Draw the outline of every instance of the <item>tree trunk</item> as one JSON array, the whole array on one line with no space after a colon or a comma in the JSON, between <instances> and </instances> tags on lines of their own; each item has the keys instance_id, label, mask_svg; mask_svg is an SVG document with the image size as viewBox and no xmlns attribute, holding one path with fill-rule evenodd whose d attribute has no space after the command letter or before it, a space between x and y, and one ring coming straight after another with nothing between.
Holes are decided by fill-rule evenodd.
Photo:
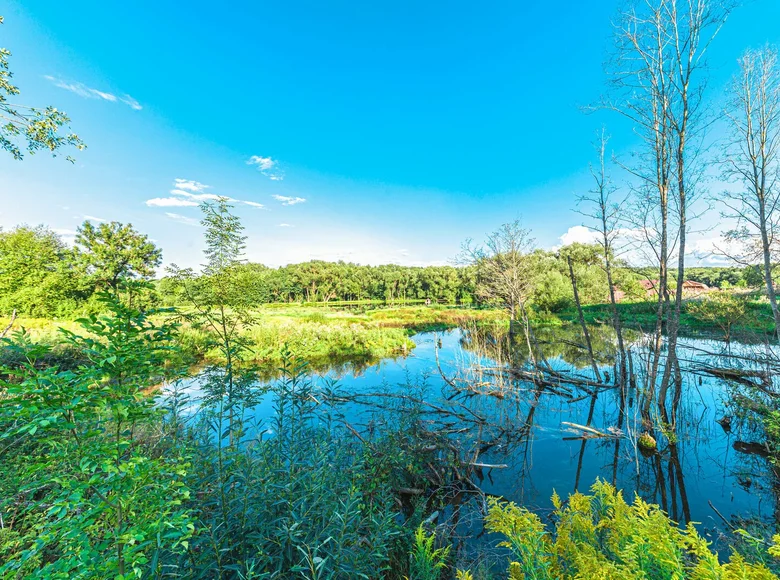
<instances>
[{"instance_id":1,"label":"tree trunk","mask_svg":"<svg viewBox=\"0 0 780 580\"><path fill-rule=\"evenodd\" d=\"M578 312L579 319L585 340L592 368L597 382L601 383L601 376L594 357L591 340L584 317L578 293L576 278L573 268L571 256L567 256L567 259L575 302Z\"/></svg>"},{"instance_id":2,"label":"tree trunk","mask_svg":"<svg viewBox=\"0 0 780 580\"><path fill-rule=\"evenodd\" d=\"M763 262L763 267L768 299L769 299L775 324L775 336L778 336L780 332L780 311L778 310L777 299L772 276L771 256L765 205L763 198L759 201Z\"/></svg>"}]
</instances>

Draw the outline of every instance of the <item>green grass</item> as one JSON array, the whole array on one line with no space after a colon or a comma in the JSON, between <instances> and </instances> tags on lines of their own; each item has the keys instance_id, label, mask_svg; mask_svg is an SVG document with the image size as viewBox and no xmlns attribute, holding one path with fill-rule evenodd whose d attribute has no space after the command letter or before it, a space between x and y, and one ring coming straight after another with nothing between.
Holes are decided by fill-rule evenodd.
<instances>
[{"instance_id":1,"label":"green grass","mask_svg":"<svg viewBox=\"0 0 780 580\"><path fill-rule=\"evenodd\" d=\"M281 360L282 346L287 345L299 358L317 366L330 362L360 361L365 362L408 353L416 346L409 336L417 332L455 327L470 321L487 322L497 321L505 318L505 314L497 310L477 310L435 305L431 306L371 307L346 308L342 305L306 305L272 304L253 310L255 322L240 331L250 346L248 358L257 362L273 364ZM62 343L59 327L78 332L79 326L76 322L28 318L18 318L15 324L16 330L24 326L34 340L56 345ZM219 361L217 350L208 348L208 338L205 332L184 325L180 339L184 351L196 360ZM0 319L0 327L4 328L8 321Z\"/></svg>"},{"instance_id":2,"label":"green grass","mask_svg":"<svg viewBox=\"0 0 780 580\"><path fill-rule=\"evenodd\" d=\"M745 317L734 325L732 334L736 337L747 337L751 335L768 335L774 331L774 324L770 306L767 301L757 300L750 300L747 304L747 312ZM646 331L650 331L655 327L657 303L653 301L646 302L624 302L617 305L620 318L624 327ZM710 321L701 320L687 312L684 304L680 319L681 327L681 333L693 335L702 334L722 334L721 329ZM583 313L587 324L611 324L611 308L609 304L583 305ZM557 319L567 322L578 322L578 315L575 308L571 308L554 315ZM546 323L555 324L554 317L551 321L547 316Z\"/></svg>"}]
</instances>

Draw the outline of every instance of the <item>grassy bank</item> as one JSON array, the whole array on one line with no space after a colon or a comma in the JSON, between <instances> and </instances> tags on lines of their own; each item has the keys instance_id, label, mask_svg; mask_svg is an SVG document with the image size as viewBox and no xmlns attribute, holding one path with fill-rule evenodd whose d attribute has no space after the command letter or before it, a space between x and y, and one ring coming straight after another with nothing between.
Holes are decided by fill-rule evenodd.
<instances>
[{"instance_id":1,"label":"grassy bank","mask_svg":"<svg viewBox=\"0 0 780 580\"><path fill-rule=\"evenodd\" d=\"M253 322L242 327L241 335L251 351L247 358L257 362L279 363L284 344L301 359L314 364L354 360L369 361L408 353L416 346L409 336L417 332L456 327L470 321L495 321L504 318L503 312L495 310L478 310L441 306L413 306L377 308L372 305L340 306L272 304L252 311ZM14 329L27 329L32 339L59 346L64 342L60 329L75 330L79 325L72 321L58 321L46 319L20 318L15 322ZM183 325L180 338L184 352L197 361L218 361L220 357L217 350L210 347L207 332ZM9 321L0 319L0 327L4 328Z\"/></svg>"},{"instance_id":2,"label":"grassy bank","mask_svg":"<svg viewBox=\"0 0 780 580\"><path fill-rule=\"evenodd\" d=\"M766 301L750 300L746 302L746 315L732 325L732 336L769 335L775 330L770 306ZM622 325L627 328L646 331L652 330L656 324L657 302L627 302L617 304ZM722 329L711 320L704 320L689 312L685 303L680 317L681 333L693 335L706 334L722 335ZM592 304L583 306L583 313L587 324L611 324L612 314L610 304ZM578 311L573 307L542 320L549 325L561 322L578 323Z\"/></svg>"}]
</instances>

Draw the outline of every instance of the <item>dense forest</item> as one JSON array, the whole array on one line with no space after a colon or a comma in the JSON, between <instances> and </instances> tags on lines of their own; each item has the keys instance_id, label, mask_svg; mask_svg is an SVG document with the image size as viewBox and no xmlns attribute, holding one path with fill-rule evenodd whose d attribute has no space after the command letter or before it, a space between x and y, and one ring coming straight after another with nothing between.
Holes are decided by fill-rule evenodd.
<instances>
[{"instance_id":1,"label":"dense forest","mask_svg":"<svg viewBox=\"0 0 780 580\"><path fill-rule=\"evenodd\" d=\"M72 317L100 310L99 293L105 290L114 290L123 282L131 280L155 281L155 288L144 298L156 306L177 306L182 300L169 276L157 277L162 260L162 251L131 225L114 222L94 225L87 220L79 229L73 245L68 245L61 236L45 226L20 226L0 233L0 315L21 314L37 317ZM373 301L395 304L430 301L444 304L479 305L483 300L477 291L477 269L476 265L412 267L394 265L372 266L341 262L310 261L276 268L244 262L238 266L240 280L249 304ZM577 255L575 265L582 301L589 303L607 303L609 296L606 278L598 257L598 246L550 251L536 249L529 256L534 286L530 303L541 311L556 312L572 306L573 296L566 257L568 252ZM686 278L715 288L742 287L760 287L762 283L760 268L748 267L688 268ZM644 299L645 295L637 281L654 276L651 268L616 267L615 285L632 299Z\"/></svg>"}]
</instances>

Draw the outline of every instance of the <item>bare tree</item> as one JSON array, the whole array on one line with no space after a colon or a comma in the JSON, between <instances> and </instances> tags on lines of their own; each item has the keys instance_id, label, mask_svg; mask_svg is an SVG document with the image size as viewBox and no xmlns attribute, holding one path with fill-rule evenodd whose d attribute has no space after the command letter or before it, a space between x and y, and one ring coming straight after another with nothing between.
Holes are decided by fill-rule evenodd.
<instances>
[{"instance_id":1,"label":"bare tree","mask_svg":"<svg viewBox=\"0 0 780 580\"><path fill-rule=\"evenodd\" d=\"M743 251L735 260L745 263L761 263L767 292L774 318L776 332L780 331L780 316L772 274L772 251L780 219L778 208L780 193L778 182L780 175L780 72L777 49L768 46L762 49L746 51L739 61L739 71L732 83L726 115L731 129L730 140L726 155L722 162L724 166L724 178L737 187L722 194L723 203L728 209L722 212L724 216L736 219L736 227L725 234L727 239L740 243Z\"/></svg>"},{"instance_id":2,"label":"bare tree","mask_svg":"<svg viewBox=\"0 0 780 580\"><path fill-rule=\"evenodd\" d=\"M532 343L535 344L526 308L527 303L533 290L534 279L528 255L533 248L534 241L530 236L530 231L522 227L520 220L513 220L488 235L484 245L475 247L469 239L463 246L462 259L476 266L477 274L476 293L480 301L504 307L510 313L510 324L509 331L510 343L514 342L519 315L522 320L525 340L531 362L536 368L537 360Z\"/></svg>"},{"instance_id":3,"label":"bare tree","mask_svg":"<svg viewBox=\"0 0 780 580\"><path fill-rule=\"evenodd\" d=\"M530 231L523 228L519 219L502 226L487 236L484 246L473 246L471 239L464 244L463 253L466 260L476 265L478 277L476 292L481 300L492 304L499 305L507 309L512 321L516 321L519 314L523 313L533 286L533 280L527 255L533 249L534 241L530 236Z\"/></svg>"},{"instance_id":4,"label":"bare tree","mask_svg":"<svg viewBox=\"0 0 780 580\"><path fill-rule=\"evenodd\" d=\"M620 376L618 378L620 384L625 386L627 382L626 355L616 297L613 272L613 260L616 240L620 232L620 217L625 205L625 198L619 199L616 194L616 190L606 169L606 150L609 138L603 128L595 145L598 155L598 164L589 168L595 183L594 188L578 199L579 210L583 215L592 219L596 225L586 225L598 234L598 243L601 248L604 268L607 279L613 323L617 338Z\"/></svg>"},{"instance_id":5,"label":"bare tree","mask_svg":"<svg viewBox=\"0 0 780 580\"><path fill-rule=\"evenodd\" d=\"M657 256L659 271L657 316L652 356L648 371L648 397L645 401L645 411L648 416L661 361L663 324L665 320L667 333L667 358L658 394L659 407L666 423L665 398L676 361L676 347L681 307L688 212L695 191L696 169L700 141L706 128L701 107L707 79L705 57L710 44L730 13L730 0L630 0L628 8L623 11L615 29L616 51L609 70L613 93L606 106L630 119L643 144L634 164L625 166L638 180L642 211L640 219ZM669 304L669 264L675 244L677 256L676 286L673 305Z\"/></svg>"}]
</instances>

